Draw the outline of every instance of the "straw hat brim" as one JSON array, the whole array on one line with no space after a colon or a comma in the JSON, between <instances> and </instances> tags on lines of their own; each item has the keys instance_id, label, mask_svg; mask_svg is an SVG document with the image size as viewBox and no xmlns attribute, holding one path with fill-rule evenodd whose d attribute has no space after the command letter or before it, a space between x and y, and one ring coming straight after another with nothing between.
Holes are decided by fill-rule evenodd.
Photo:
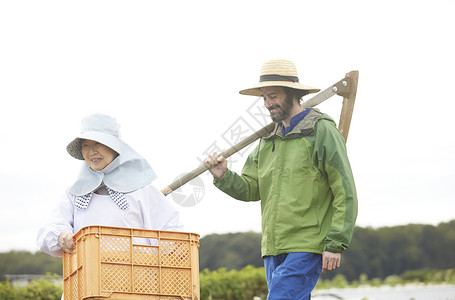
<instances>
[{"instance_id":1,"label":"straw hat brim","mask_svg":"<svg viewBox=\"0 0 455 300\"><path fill-rule=\"evenodd\" d=\"M240 94L245 95L257 96L261 96L260 88L274 86L287 87L308 92L308 94L315 93L319 92L321 90L316 88L298 83L299 82L293 82L273 81L264 81L266 82L261 82L250 88L246 89L240 91Z\"/></svg>"}]
</instances>

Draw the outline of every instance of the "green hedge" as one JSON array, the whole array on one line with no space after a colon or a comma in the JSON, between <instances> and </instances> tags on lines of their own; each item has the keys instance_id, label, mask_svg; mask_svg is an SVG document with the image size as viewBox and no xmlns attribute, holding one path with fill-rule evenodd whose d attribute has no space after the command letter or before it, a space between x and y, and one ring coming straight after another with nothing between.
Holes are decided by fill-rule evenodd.
<instances>
[{"instance_id":1,"label":"green hedge","mask_svg":"<svg viewBox=\"0 0 455 300\"><path fill-rule=\"evenodd\" d=\"M264 268L260 268L248 266L239 271L234 269L228 271L225 267L214 271L204 270L200 273L200 282L201 300L252 300L255 296L265 300L267 293L267 287ZM332 280L322 277L317 284L316 289L340 288L364 286L375 286L388 285L393 286L419 282L427 284L438 284L442 283L455 284L455 269L449 269L447 270L417 270L404 272L401 276L395 275L388 276L384 280L377 278L369 279L366 274L360 274L359 279L351 282L347 281L345 276L340 274L336 275ZM0 282L0 300L59 300L62 294L62 285L60 281L56 280L57 276L48 276L41 279L31 281L28 285L20 287L13 286L8 282Z\"/></svg>"},{"instance_id":2,"label":"green hedge","mask_svg":"<svg viewBox=\"0 0 455 300\"><path fill-rule=\"evenodd\" d=\"M258 268L251 266L246 266L240 271L233 269L229 271L223 268L213 271L206 269L200 273L200 279L201 299L206 300L251 300L254 296L258 296L264 299L267 294L267 285L264 267Z\"/></svg>"},{"instance_id":3,"label":"green hedge","mask_svg":"<svg viewBox=\"0 0 455 300\"><path fill-rule=\"evenodd\" d=\"M31 300L29 299L38 300L60 300L63 292L62 285L55 281L57 277L48 275L47 277L35 280L33 280L27 285L18 287L12 286L10 282L6 281L4 282L0 282L0 300Z\"/></svg>"}]
</instances>

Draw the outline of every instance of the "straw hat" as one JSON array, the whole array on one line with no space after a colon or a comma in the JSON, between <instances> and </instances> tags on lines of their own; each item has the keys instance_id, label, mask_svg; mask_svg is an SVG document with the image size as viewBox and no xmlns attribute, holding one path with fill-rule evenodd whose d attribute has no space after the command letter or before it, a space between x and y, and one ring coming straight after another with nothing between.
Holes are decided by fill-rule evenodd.
<instances>
[{"instance_id":1,"label":"straw hat","mask_svg":"<svg viewBox=\"0 0 455 300\"><path fill-rule=\"evenodd\" d=\"M260 90L259 89L263 87L276 86L288 87L299 90L306 91L309 93L315 93L320 90L300 83L296 67L293 62L286 60L270 60L272 61L265 62L262 67L259 83L252 87L248 89L241 90L240 93L244 95L261 96Z\"/></svg>"},{"instance_id":2,"label":"straw hat","mask_svg":"<svg viewBox=\"0 0 455 300\"><path fill-rule=\"evenodd\" d=\"M81 133L71 142L67 146L67 152L73 157L80 160L84 160L81 151L81 141L84 139L97 141L98 142L109 147L121 155L121 146L122 142L120 139L120 133L119 126L115 118L107 115L99 114L93 114L83 119L81 129Z\"/></svg>"}]
</instances>

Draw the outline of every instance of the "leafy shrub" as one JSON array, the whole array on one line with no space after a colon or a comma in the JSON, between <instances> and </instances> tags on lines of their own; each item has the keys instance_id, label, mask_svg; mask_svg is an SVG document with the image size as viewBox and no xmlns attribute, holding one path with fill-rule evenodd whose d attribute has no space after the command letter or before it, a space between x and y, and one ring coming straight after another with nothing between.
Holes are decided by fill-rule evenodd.
<instances>
[{"instance_id":1,"label":"leafy shrub","mask_svg":"<svg viewBox=\"0 0 455 300\"><path fill-rule=\"evenodd\" d=\"M12 286L10 282L6 281L8 282L0 282L0 300L14 300L18 299L18 291Z\"/></svg>"},{"instance_id":2,"label":"leafy shrub","mask_svg":"<svg viewBox=\"0 0 455 300\"><path fill-rule=\"evenodd\" d=\"M258 298L265 299L268 293L264 267L247 266L241 270L233 270L227 271L225 267L214 271L204 269L200 274L200 284L201 300L250 300ZM388 277L383 281L379 278L374 278L369 280L367 274L361 274L358 280L349 283L344 275L338 274L332 279L324 279L321 277L315 289L323 289L353 287L369 285L370 286L380 286L384 284L392 285L403 284L415 282L433 283L455 283L455 269L448 269L446 270L422 270L405 272L402 276L393 275ZM0 282L0 300L59 300L62 294L62 285L60 280L55 276L48 275L47 277L40 279L31 281L28 285L21 287L12 286L10 282Z\"/></svg>"},{"instance_id":3,"label":"leafy shrub","mask_svg":"<svg viewBox=\"0 0 455 300\"><path fill-rule=\"evenodd\" d=\"M384 284L389 285L393 287L397 285L402 284L403 282L401 277L397 275L390 275L386 277L384 281Z\"/></svg>"},{"instance_id":4,"label":"leafy shrub","mask_svg":"<svg viewBox=\"0 0 455 300\"><path fill-rule=\"evenodd\" d=\"M227 271L226 268L221 268L212 272L205 268L200 274L201 299L208 300L248 300L253 299L254 296L265 297L267 294L267 286L264 268L258 268L251 266L245 266L241 271L233 270Z\"/></svg>"},{"instance_id":5,"label":"leafy shrub","mask_svg":"<svg viewBox=\"0 0 455 300\"><path fill-rule=\"evenodd\" d=\"M62 286L55 283L54 278L42 278L37 280L33 280L27 285L19 289L21 295L21 299L48 300L57 300L61 299L62 293L63 293Z\"/></svg>"},{"instance_id":6,"label":"leafy shrub","mask_svg":"<svg viewBox=\"0 0 455 300\"><path fill-rule=\"evenodd\" d=\"M0 300L31 300L29 299L38 300L60 300L63 292L61 284L56 284L56 277L49 275L41 279L33 280L26 286L16 287L12 285L9 281L4 282L0 282Z\"/></svg>"}]
</instances>

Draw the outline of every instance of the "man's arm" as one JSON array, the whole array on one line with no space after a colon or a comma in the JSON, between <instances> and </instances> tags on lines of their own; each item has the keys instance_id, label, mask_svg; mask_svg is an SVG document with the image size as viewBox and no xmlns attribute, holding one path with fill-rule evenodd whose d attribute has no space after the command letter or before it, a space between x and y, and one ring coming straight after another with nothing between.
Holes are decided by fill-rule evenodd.
<instances>
[{"instance_id":1,"label":"man's arm","mask_svg":"<svg viewBox=\"0 0 455 300\"><path fill-rule=\"evenodd\" d=\"M245 201L259 201L258 173L257 168L257 157L258 145L248 157L242 170L242 176L232 171L227 168L227 162L224 157L220 156L215 153L205 159L206 162L214 166L209 170L214 177L214 185L225 193L238 200Z\"/></svg>"}]
</instances>

